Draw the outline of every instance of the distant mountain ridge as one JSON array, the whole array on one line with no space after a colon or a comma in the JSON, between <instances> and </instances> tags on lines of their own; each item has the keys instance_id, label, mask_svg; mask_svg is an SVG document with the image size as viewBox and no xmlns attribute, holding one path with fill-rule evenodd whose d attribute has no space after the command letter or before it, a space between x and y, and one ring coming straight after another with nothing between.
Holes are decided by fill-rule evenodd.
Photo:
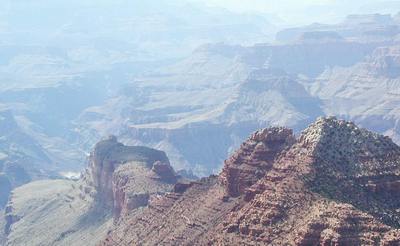
<instances>
[{"instance_id":1,"label":"distant mountain ridge","mask_svg":"<svg viewBox=\"0 0 400 246\"><path fill-rule=\"evenodd\" d=\"M320 115L337 115L382 133L389 135L398 142L397 112L395 108L397 100L396 89L398 75L396 48L399 44L397 34L386 32L366 37L365 32L384 30L397 30L399 26L396 16L381 15L353 16L336 25L315 25L295 29L300 38L286 42L245 46L222 43L203 45L185 58L167 62L150 60L132 61L125 57L136 57L129 54L120 55L108 49L104 59L99 57L88 63L77 58L87 57L79 52L93 51L84 46L77 51L61 51L54 48L30 46L24 50L8 46L4 61L0 64L11 82L0 87L0 102L13 110L18 122L29 135L49 150L50 157L67 170L79 171L84 155L99 139L110 134L117 135L125 144L149 146L167 151L176 170L189 169L199 176L218 172L222 167L222 162L254 129L277 125L286 125L298 132ZM333 93L335 87L343 81L347 82L346 95ZM375 97L380 93L386 96L381 100ZM354 93L358 93L356 101L352 99ZM375 103L383 103L382 107L377 107ZM87 56L93 57L97 50ZM386 86L378 88L384 81ZM207 146L200 143L209 142Z\"/></svg>"},{"instance_id":2,"label":"distant mountain ridge","mask_svg":"<svg viewBox=\"0 0 400 246\"><path fill-rule=\"evenodd\" d=\"M397 17L389 14L381 15L383 14L371 14L369 15L350 15L343 22L336 25L325 25L316 23L305 27L293 28L278 32L276 39L280 42L293 42L300 41L302 35L311 33L318 34L320 40L323 40L325 36L321 35L328 32L333 36L337 38L343 38L360 42L366 42L388 40L394 40L400 33L399 23Z\"/></svg>"},{"instance_id":3,"label":"distant mountain ridge","mask_svg":"<svg viewBox=\"0 0 400 246\"><path fill-rule=\"evenodd\" d=\"M339 25L318 25L317 32L324 32L315 34L307 30L315 27L298 28L297 33L306 34L305 38L286 43L262 44L247 47L218 44L202 46L190 56L172 65L136 79L125 87L123 91L102 105L86 109L79 118L79 131L85 140L109 134L114 134L127 143L148 145L167 151L176 169L190 169L200 176L218 172L226 155L232 152L248 134L257 128L278 125L285 125L299 131L316 119L319 115L335 115L354 121L363 126L391 136L395 141L399 141L397 98L398 62L397 51L399 44L391 33L381 33L379 38L365 39L365 32L391 26L394 30L400 27L393 16L382 15L371 15L367 16L352 16ZM329 33L333 30L341 30L347 33L340 38L333 38ZM207 146L201 145L207 141Z\"/></svg>"}]
</instances>

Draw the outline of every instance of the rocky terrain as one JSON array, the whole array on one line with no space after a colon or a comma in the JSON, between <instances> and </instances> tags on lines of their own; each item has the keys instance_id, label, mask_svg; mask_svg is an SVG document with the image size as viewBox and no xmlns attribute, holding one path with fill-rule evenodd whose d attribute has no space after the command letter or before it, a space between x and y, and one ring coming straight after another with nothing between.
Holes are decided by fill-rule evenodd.
<instances>
[{"instance_id":1,"label":"rocky terrain","mask_svg":"<svg viewBox=\"0 0 400 246\"><path fill-rule=\"evenodd\" d=\"M370 132L350 122L333 118L320 118L295 138L291 130L284 128L267 128L254 133L225 163L223 170L219 176L214 176L184 185L177 184L174 192L151 200L148 206L140 211L133 211L120 220L100 245L128 245L133 244L156 245L265 245L396 245L400 243L399 187L400 181L400 147L392 142L390 138Z\"/></svg>"},{"instance_id":2,"label":"rocky terrain","mask_svg":"<svg viewBox=\"0 0 400 246\"><path fill-rule=\"evenodd\" d=\"M191 170L200 177L221 171L223 160L255 129L271 126L285 125L292 128L297 133L321 115L336 115L355 122L367 128L390 136L397 142L399 141L398 118L398 57L397 52L399 45L396 33L400 26L394 17L383 15L367 16L351 16L342 23L335 25L322 25L317 28L309 27L283 31L283 33L298 33L301 37L269 44L260 44L252 46L245 46L218 44L205 45L195 50L192 55L171 65L153 71L145 76L138 76L119 93L101 105L86 108L79 117L77 130L80 136L88 141L109 134L117 135L125 144L138 144L151 146L168 153L176 170L185 169Z\"/></svg>"},{"instance_id":3,"label":"rocky terrain","mask_svg":"<svg viewBox=\"0 0 400 246\"><path fill-rule=\"evenodd\" d=\"M195 41L191 46L195 51L191 54L172 58L167 61L155 60L155 54L139 54L129 52L135 44L122 42L121 49L110 48L115 40L104 40L94 47L88 47L85 42L101 42L89 38L93 35L100 38L110 32L108 25L103 27L104 31L84 34L88 41L54 47L43 47L32 43L23 48L6 45L3 61L0 65L0 73L7 83L0 83L0 107L11 111L17 123L27 135L46 149L46 153L51 161L47 169L54 169L58 175L77 173L82 169L83 158L98 140L110 134L116 135L124 144L148 146L165 151L170 158L175 170L188 170L201 177L221 171L223 160L255 129L271 126L284 125L292 128L297 133L321 115L336 115L378 132L389 135L397 142L399 138L396 88L399 75L395 57L399 45L398 32L399 27L398 16L376 15L349 16L345 21L334 25L315 25L285 30L278 34L275 42L244 46L232 42L208 44L196 48ZM76 40L72 30L84 35L74 22L62 28L63 40ZM255 23L261 34L266 20L241 16L237 22ZM218 14L209 9L201 11L186 7L202 20ZM167 21L171 15L169 11L165 19L154 15L154 10L144 3L143 8L149 8L150 17ZM221 26L210 23L210 30L222 28L227 22L221 17ZM204 37L194 31L183 31L189 37ZM78 19L85 15L87 5L78 15ZM228 36L242 36L230 29ZM113 24L121 24L110 14ZM253 30L248 37L257 40ZM89 21L84 24L89 27L94 24ZM148 37L150 43L156 37ZM116 40L125 39L117 35ZM174 45L173 39L167 46ZM380 100L376 95L383 95ZM55 40L61 39L57 34ZM208 41L222 40L217 38Z\"/></svg>"},{"instance_id":4,"label":"rocky terrain","mask_svg":"<svg viewBox=\"0 0 400 246\"><path fill-rule=\"evenodd\" d=\"M34 139L29 136L17 123L12 112L8 110L0 111L0 130L2 133L0 137L0 208L3 208L7 202L10 191L14 188L22 185L36 179L47 178L57 174L55 171L57 167L55 166L51 167L52 162L46 150Z\"/></svg>"},{"instance_id":5,"label":"rocky terrain","mask_svg":"<svg viewBox=\"0 0 400 246\"><path fill-rule=\"evenodd\" d=\"M39 1L8 1L0 11L0 212L0 245L78 245L175 244L226 244L319 245L341 244L354 245L399 245L399 182L398 175L400 126L400 15L376 14L350 16L336 24L315 24L280 30L270 23L283 21L276 16L238 13L187 0L132 1L128 0L91 2L75 0L65 3L43 0ZM382 4L365 4L376 11L387 8L393 13L400 5L394 2ZM318 116L333 115L349 121L324 118L314 123ZM184 180L181 175L187 177L208 177L195 182ZM357 4L353 2L345 6L351 11ZM83 170L86 156L88 166ZM339 9L328 9L332 14Z\"/></svg>"},{"instance_id":6,"label":"rocky terrain","mask_svg":"<svg viewBox=\"0 0 400 246\"><path fill-rule=\"evenodd\" d=\"M124 0L120 1L104 1L96 4L74 0L67 3L42 0L38 2L22 2L8 1L0 12L0 110L5 109L11 111L17 124L27 136L45 149L50 162L42 162L44 168L54 170L58 176L74 176L82 170L85 153L90 151L94 144L107 134L92 139L83 137L76 132L76 119L86 108L102 104L119 90L121 85L137 76L171 63L186 56L199 45L210 42L243 43L253 43L273 39L274 28L264 16L243 14L209 7L203 4L178 0L170 1L153 1L149 2ZM8 197L1 196L2 201Z\"/></svg>"},{"instance_id":7,"label":"rocky terrain","mask_svg":"<svg viewBox=\"0 0 400 246\"><path fill-rule=\"evenodd\" d=\"M118 143L115 137L111 137L98 143L88 158L88 166L81 179L76 181L68 180L46 180L33 182L18 188L13 191L5 210L4 216L1 220L2 232L0 236L0 240L5 237L5 245L95 245L101 238L105 237L111 226L127 213L141 208L147 205L150 200L172 190L177 181L183 182L182 178L175 174L164 152L140 146L132 147Z\"/></svg>"},{"instance_id":8,"label":"rocky terrain","mask_svg":"<svg viewBox=\"0 0 400 246\"><path fill-rule=\"evenodd\" d=\"M346 118L351 119L370 129L374 129L384 134L392 137L394 141L399 142L400 131L398 123L400 118L398 108L400 97L399 87L400 83L400 78L398 73L400 64L399 48L399 44L389 46L383 46L376 49L372 54L353 66L347 68L339 67L328 70L319 76L311 88L311 94L317 95L323 102L324 111L328 114L340 115Z\"/></svg>"}]
</instances>

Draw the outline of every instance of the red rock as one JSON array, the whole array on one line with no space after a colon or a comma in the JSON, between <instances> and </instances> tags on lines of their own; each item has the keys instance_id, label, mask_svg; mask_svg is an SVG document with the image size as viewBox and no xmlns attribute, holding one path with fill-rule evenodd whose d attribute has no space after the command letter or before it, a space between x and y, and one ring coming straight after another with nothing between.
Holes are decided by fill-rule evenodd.
<instances>
[{"instance_id":1,"label":"red rock","mask_svg":"<svg viewBox=\"0 0 400 246\"><path fill-rule=\"evenodd\" d=\"M255 133L246 141L242 144L241 148L234 153L226 162L220 177L222 182L226 187L227 193L231 196L238 196L244 193L245 189L251 186L264 176L267 171L272 167L273 162L279 153L293 144L295 140L292 130L284 128L268 128Z\"/></svg>"},{"instance_id":2,"label":"red rock","mask_svg":"<svg viewBox=\"0 0 400 246\"><path fill-rule=\"evenodd\" d=\"M117 221L122 214L147 205L152 194L159 194L171 191L178 179L169 163L168 159L164 152L140 146L126 146L118 142L116 138L112 136L98 143L89 157L89 165L85 175L82 179L86 185L81 187L82 192L92 194L95 196L97 204L101 207L105 207L113 211L114 217Z\"/></svg>"},{"instance_id":3,"label":"red rock","mask_svg":"<svg viewBox=\"0 0 400 246\"><path fill-rule=\"evenodd\" d=\"M387 138L358 128L352 123L331 118L320 119L304 131L296 141L290 130L279 128L266 129L251 136L226 162L222 173L217 177L211 177L194 184L183 193L174 193L157 197L140 213L122 218L121 226L116 228L101 245L113 245L109 242L119 242L123 245L134 244L161 245L400 245L400 218L397 210L400 206L400 196L397 192L400 179L400 148ZM257 175L258 170L263 175Z\"/></svg>"}]
</instances>

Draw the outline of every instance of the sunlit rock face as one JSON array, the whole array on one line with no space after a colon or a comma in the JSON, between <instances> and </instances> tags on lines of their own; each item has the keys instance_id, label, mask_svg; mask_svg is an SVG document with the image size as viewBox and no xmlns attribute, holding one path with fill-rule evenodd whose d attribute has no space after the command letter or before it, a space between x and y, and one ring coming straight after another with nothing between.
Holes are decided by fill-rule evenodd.
<instances>
[{"instance_id":1,"label":"sunlit rock face","mask_svg":"<svg viewBox=\"0 0 400 246\"><path fill-rule=\"evenodd\" d=\"M255 133L246 141L242 144L238 151L237 151L226 161L220 177L225 186L227 194L231 196L236 196L243 195L246 189L250 187L265 175L272 167L275 160L284 149L290 147L295 142L295 138L292 132L292 130L284 128L268 128Z\"/></svg>"}]
</instances>

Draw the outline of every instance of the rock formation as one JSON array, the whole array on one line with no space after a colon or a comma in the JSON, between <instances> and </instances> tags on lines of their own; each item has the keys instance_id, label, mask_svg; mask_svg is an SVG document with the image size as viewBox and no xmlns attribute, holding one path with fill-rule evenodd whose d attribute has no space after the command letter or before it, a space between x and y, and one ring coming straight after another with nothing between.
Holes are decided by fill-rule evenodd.
<instances>
[{"instance_id":1,"label":"rock formation","mask_svg":"<svg viewBox=\"0 0 400 246\"><path fill-rule=\"evenodd\" d=\"M212 176L197 182L184 185L177 185L177 192L154 198L142 212L124 217L108 235L101 245L127 245L132 244L161 245L398 245L400 241L400 193L397 188L400 180L400 148L387 137L373 133L358 127L353 123L331 117L320 119L305 130L295 140L290 129L280 128L270 128L255 132L225 163L225 167L219 176Z\"/></svg>"},{"instance_id":2,"label":"rock formation","mask_svg":"<svg viewBox=\"0 0 400 246\"><path fill-rule=\"evenodd\" d=\"M170 167L168 159L164 152L163 152L148 148L139 146L126 146L118 142L115 136L110 136L109 138L99 142L89 156L89 162L87 170L87 175L84 176L95 189L100 202L111 205L113 198L113 186L115 183L113 179L116 171L121 167L126 164L133 161L143 164L146 167L150 169L154 169L154 166L162 166L163 164L167 167ZM157 170L159 175L172 175L173 171L165 168L167 170Z\"/></svg>"},{"instance_id":3,"label":"rock formation","mask_svg":"<svg viewBox=\"0 0 400 246\"><path fill-rule=\"evenodd\" d=\"M383 122L395 132L391 136L400 136L394 129L396 121L389 117L387 111L396 109L397 98L389 94L397 83L388 82L388 86L380 85L380 92L373 95L381 95L387 102L382 110L373 113L367 109L378 105L370 100L360 102L366 106L366 110L359 110L358 102L347 103L354 95L355 90L359 96L372 97L365 88L369 86L370 78L364 79L364 75L372 74L372 70L349 76L354 81L346 94L325 97L319 93L314 93L314 86L318 87L321 74L338 77L332 79L332 86L340 85L349 72L343 70L364 61L367 56L371 56L376 48L394 44L390 29L393 24L384 24L386 16L353 17L348 22L335 25L319 25L289 31L289 42L248 46L213 44L207 45L195 50L192 55L171 65L136 79L122 90L103 104L88 108L82 113L77 121L80 134L88 141L109 134L116 134L124 144L150 146L167 152L176 170L191 169L196 176L207 176L220 171L221 165L226 156L239 146L248 135L256 129L268 126L288 126L296 132L303 129L321 115L336 115L365 125L368 121L358 121L359 117L352 117L354 111L366 117L380 117L379 122ZM397 66L388 59L386 63L378 72L390 69L393 77L398 72ZM380 127L364 125L377 132L387 134L386 130L382 131ZM365 32L379 32L383 24L382 35L366 35ZM342 103L335 103L344 96L349 96ZM383 34L387 28L390 34ZM398 116L396 111L389 114ZM324 93L330 93L329 87Z\"/></svg>"},{"instance_id":4,"label":"rock formation","mask_svg":"<svg viewBox=\"0 0 400 246\"><path fill-rule=\"evenodd\" d=\"M220 176L221 179L227 190L227 193L231 196L238 196L243 194L245 190L254 184L265 175L265 173L271 169L276 158L283 150L295 142L295 138L292 132L292 130L284 128L269 128L256 132L246 141L241 145L240 149L233 154L225 163L224 168Z\"/></svg>"},{"instance_id":5,"label":"rock formation","mask_svg":"<svg viewBox=\"0 0 400 246\"><path fill-rule=\"evenodd\" d=\"M86 182L87 186L82 189L86 192L92 192L97 204L113 209L112 210L117 219L123 211L129 211L147 205L150 195L162 193L172 190L173 184L177 182L177 177L169 162L168 158L164 152L140 146L126 146L118 142L115 136L111 136L107 139L99 142L89 156L89 162L87 171L83 178Z\"/></svg>"},{"instance_id":6,"label":"rock formation","mask_svg":"<svg viewBox=\"0 0 400 246\"><path fill-rule=\"evenodd\" d=\"M174 184L178 181L182 182L171 167L168 158L164 152L141 146L126 146L118 142L116 138L112 136L96 144L88 159L88 167L82 175L81 179L76 181L68 180L36 181L23 186L14 190L6 208L4 225L2 229L6 234L7 245L80 245L93 245L106 236L107 231L111 229L113 223L117 223L121 217L126 217L130 213L134 213L138 208L147 206L150 200L174 189Z\"/></svg>"}]
</instances>

